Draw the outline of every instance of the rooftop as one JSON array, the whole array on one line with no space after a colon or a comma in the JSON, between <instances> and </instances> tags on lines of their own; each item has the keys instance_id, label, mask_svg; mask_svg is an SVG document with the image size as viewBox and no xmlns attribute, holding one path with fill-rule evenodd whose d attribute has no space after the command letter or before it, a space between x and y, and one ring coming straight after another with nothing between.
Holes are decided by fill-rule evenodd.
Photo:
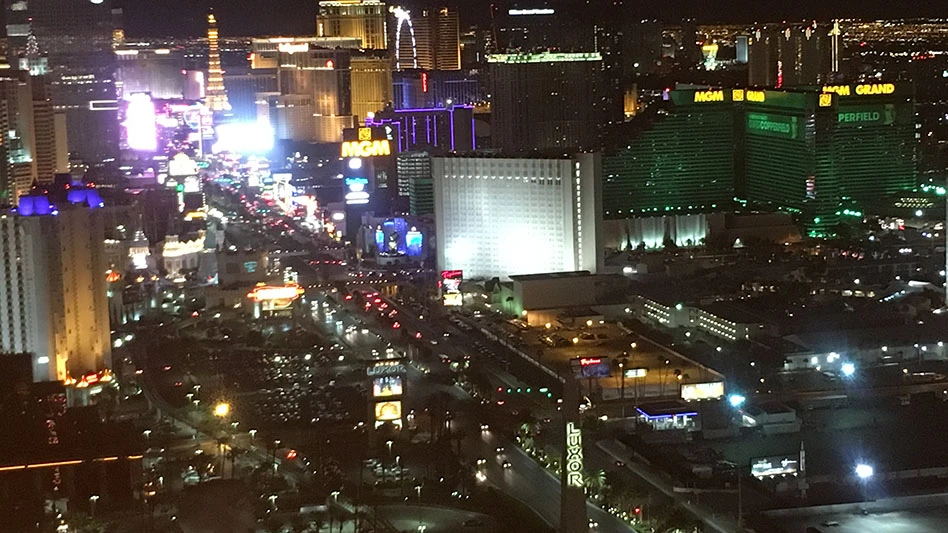
<instances>
[{"instance_id":1,"label":"rooftop","mask_svg":"<svg viewBox=\"0 0 948 533\"><path fill-rule=\"evenodd\" d=\"M523 275L511 275L510 278L515 281L520 282L539 281L557 279L580 278L588 277L592 276L591 272L584 270L582 271L556 272L550 273L527 274Z\"/></svg>"}]
</instances>

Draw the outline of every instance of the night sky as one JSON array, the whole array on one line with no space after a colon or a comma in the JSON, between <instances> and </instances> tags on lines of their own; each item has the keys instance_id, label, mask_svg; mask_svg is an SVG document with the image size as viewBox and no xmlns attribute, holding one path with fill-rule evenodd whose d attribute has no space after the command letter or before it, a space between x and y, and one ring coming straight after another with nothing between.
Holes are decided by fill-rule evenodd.
<instances>
[{"instance_id":1,"label":"night sky","mask_svg":"<svg viewBox=\"0 0 948 533\"><path fill-rule=\"evenodd\" d=\"M179 0L122 0L125 6L127 34L131 37L150 36L197 36L205 32L204 15L210 3L214 4L222 35L260 35L267 34L304 35L314 33L317 0ZM942 1L922 2L898 0L624 0L633 3L644 17L658 17L668 22L685 17L694 17L700 22L741 22L812 19L825 20L832 17L891 18L927 16L948 18L948 4ZM489 0L455 0L461 9L462 25L486 21ZM594 6L611 0L576 0ZM536 5L544 0L517 0L522 5ZM405 0L404 4L410 5L412 0Z\"/></svg>"}]
</instances>

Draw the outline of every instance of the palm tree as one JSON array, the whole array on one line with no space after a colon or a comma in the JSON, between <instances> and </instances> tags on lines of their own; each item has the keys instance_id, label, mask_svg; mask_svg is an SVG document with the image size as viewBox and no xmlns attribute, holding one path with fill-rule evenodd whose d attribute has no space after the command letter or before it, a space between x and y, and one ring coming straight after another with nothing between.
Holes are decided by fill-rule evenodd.
<instances>
[{"instance_id":1,"label":"palm tree","mask_svg":"<svg viewBox=\"0 0 948 533\"><path fill-rule=\"evenodd\" d=\"M605 487L606 485L606 474L604 470L600 469L586 475L584 482L585 485L589 494L599 496Z\"/></svg>"}]
</instances>

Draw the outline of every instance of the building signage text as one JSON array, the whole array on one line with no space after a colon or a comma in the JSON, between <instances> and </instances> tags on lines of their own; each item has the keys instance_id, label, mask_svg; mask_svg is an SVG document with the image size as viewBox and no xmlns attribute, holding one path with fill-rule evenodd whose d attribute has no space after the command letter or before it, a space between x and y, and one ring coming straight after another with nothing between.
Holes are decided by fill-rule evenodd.
<instances>
[{"instance_id":1,"label":"building signage text","mask_svg":"<svg viewBox=\"0 0 948 533\"><path fill-rule=\"evenodd\" d=\"M395 364L381 364L370 367L368 367L366 371L368 377L395 375L402 375L406 373L406 369L404 365L400 363Z\"/></svg>"},{"instance_id":2,"label":"building signage text","mask_svg":"<svg viewBox=\"0 0 948 533\"><path fill-rule=\"evenodd\" d=\"M581 430L576 426L574 422L568 422L566 426L566 457L565 466L566 484L570 487L583 487L583 463L582 440Z\"/></svg>"},{"instance_id":3,"label":"building signage text","mask_svg":"<svg viewBox=\"0 0 948 533\"><path fill-rule=\"evenodd\" d=\"M370 157L391 155L391 150L389 140L377 140L375 141L347 141L342 143L341 153L341 157L345 158L350 157Z\"/></svg>"},{"instance_id":4,"label":"building signage text","mask_svg":"<svg viewBox=\"0 0 948 533\"><path fill-rule=\"evenodd\" d=\"M703 102L723 102L725 99L723 90L709 90L707 91L699 91L694 93L694 102L698 103Z\"/></svg>"}]
</instances>

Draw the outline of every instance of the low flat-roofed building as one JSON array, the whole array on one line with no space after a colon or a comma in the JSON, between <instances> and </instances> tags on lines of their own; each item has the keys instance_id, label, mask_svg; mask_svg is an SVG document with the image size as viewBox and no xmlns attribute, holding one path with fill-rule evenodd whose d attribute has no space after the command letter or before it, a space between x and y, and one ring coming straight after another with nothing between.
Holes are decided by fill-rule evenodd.
<instances>
[{"instance_id":1,"label":"low flat-roofed building","mask_svg":"<svg viewBox=\"0 0 948 533\"><path fill-rule=\"evenodd\" d=\"M697 422L698 412L691 406L679 401L664 401L645 404L635 407L640 420L656 430L698 430Z\"/></svg>"}]
</instances>

